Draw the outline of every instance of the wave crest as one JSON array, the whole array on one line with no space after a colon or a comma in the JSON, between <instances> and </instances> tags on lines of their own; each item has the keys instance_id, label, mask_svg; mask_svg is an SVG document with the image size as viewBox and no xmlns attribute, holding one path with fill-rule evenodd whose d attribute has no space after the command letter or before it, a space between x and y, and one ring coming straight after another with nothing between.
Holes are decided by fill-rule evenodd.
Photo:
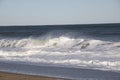
<instances>
[{"instance_id":1,"label":"wave crest","mask_svg":"<svg viewBox=\"0 0 120 80\"><path fill-rule=\"evenodd\" d=\"M32 37L20 39L1 39L0 42L0 60L20 61L24 62L43 63L50 63L56 65L72 66L73 67L85 66L89 68L107 69L114 70L120 70L120 63L119 65L120 57L120 53L119 55L120 49L120 42L113 42L97 40L93 39L77 38L73 38L69 36L64 36L60 35L62 36L54 37L49 36L36 38Z\"/></svg>"}]
</instances>

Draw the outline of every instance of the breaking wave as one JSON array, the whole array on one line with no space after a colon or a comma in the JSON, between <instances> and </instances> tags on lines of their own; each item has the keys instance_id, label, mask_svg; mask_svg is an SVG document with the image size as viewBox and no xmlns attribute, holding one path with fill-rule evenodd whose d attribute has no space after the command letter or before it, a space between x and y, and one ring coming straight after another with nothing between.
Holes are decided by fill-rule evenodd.
<instances>
[{"instance_id":1,"label":"breaking wave","mask_svg":"<svg viewBox=\"0 0 120 80\"><path fill-rule=\"evenodd\" d=\"M70 67L68 66L75 67L83 67L96 69L109 70L120 70L120 42L116 42L106 41L94 39L78 37L76 38L69 35L66 35L52 36L48 34L43 36L37 37L31 37L33 36L26 38L1 38L0 41L0 60L18 61L25 62L38 63L42 63L56 65Z\"/></svg>"}]
</instances>

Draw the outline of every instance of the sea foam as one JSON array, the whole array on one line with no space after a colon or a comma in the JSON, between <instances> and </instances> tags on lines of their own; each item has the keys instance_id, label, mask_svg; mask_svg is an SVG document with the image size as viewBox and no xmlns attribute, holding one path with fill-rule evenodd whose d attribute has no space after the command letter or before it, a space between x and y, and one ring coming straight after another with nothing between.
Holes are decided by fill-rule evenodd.
<instances>
[{"instance_id":1,"label":"sea foam","mask_svg":"<svg viewBox=\"0 0 120 80\"><path fill-rule=\"evenodd\" d=\"M54 36L47 35L45 36L41 36L36 38L32 37L17 39L12 38L8 38L0 39L0 60L9 61L15 61L35 63L40 63L51 64L57 66L57 65L61 66L70 67L82 67L95 69L106 70L120 70L120 42L103 41L103 40L80 38L82 37L77 38L71 37L67 35L63 35L52 37Z\"/></svg>"}]
</instances>

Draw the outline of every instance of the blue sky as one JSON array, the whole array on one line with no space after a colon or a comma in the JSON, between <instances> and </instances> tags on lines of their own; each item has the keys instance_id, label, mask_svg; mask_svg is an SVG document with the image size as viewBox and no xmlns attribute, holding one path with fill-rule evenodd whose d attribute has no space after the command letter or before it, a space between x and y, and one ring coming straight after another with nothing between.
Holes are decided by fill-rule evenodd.
<instances>
[{"instance_id":1,"label":"blue sky","mask_svg":"<svg viewBox=\"0 0 120 80\"><path fill-rule=\"evenodd\" d=\"M120 23L120 0L0 0L0 25L45 25L62 24L86 24L103 23Z\"/></svg>"}]
</instances>

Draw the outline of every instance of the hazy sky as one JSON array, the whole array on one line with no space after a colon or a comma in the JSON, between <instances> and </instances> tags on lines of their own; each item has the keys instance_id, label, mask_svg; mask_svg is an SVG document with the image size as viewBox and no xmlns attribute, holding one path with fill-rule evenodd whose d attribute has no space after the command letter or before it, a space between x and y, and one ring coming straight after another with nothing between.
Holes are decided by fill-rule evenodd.
<instances>
[{"instance_id":1,"label":"hazy sky","mask_svg":"<svg viewBox=\"0 0 120 80\"><path fill-rule=\"evenodd\" d=\"M120 0L0 0L0 25L39 25L64 24L82 24L99 23L120 23Z\"/></svg>"}]
</instances>

